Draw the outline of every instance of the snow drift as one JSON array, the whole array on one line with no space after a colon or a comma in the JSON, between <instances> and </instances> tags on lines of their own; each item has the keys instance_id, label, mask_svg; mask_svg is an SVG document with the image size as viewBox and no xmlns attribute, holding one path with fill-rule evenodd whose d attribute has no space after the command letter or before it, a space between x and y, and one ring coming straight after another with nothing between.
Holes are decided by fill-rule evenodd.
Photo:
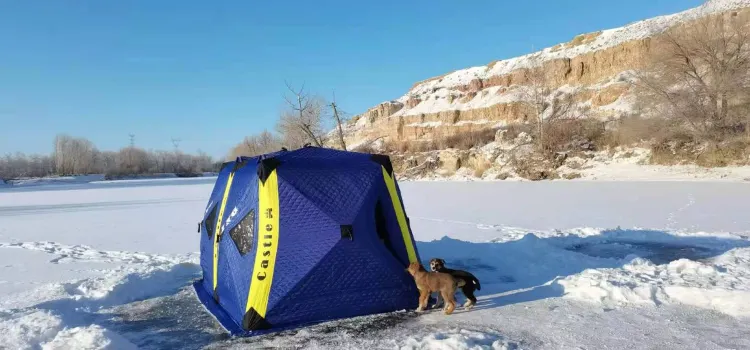
<instances>
[{"instance_id":1,"label":"snow drift","mask_svg":"<svg viewBox=\"0 0 750 350\"><path fill-rule=\"evenodd\" d=\"M610 307L626 304L642 304L655 306L663 304L678 303L714 310L736 317L750 317L750 275L750 248L736 248L716 258L705 261L694 261L686 259L679 259L664 265L657 265L648 260L636 257L621 268L599 269L588 269L581 273L557 281L564 289L565 296L583 301L597 303Z\"/></svg>"}]
</instances>

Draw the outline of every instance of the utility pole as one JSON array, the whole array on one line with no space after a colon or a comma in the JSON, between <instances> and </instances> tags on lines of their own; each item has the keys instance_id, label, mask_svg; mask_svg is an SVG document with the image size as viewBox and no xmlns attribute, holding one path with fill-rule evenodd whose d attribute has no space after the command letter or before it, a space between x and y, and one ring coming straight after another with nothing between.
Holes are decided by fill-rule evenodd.
<instances>
[{"instance_id":1,"label":"utility pole","mask_svg":"<svg viewBox=\"0 0 750 350\"><path fill-rule=\"evenodd\" d=\"M128 168L132 169L134 165L133 164L133 155L135 143L135 134L131 133L130 135L129 133L130 143L130 147L127 152L128 154Z\"/></svg>"},{"instance_id":2,"label":"utility pole","mask_svg":"<svg viewBox=\"0 0 750 350\"><path fill-rule=\"evenodd\" d=\"M333 101L331 104L332 110L333 108L334 117L336 121L338 130L339 139L341 146L344 151L347 151L347 149L344 138L340 119L335 101L335 92L334 95Z\"/></svg>"},{"instance_id":3,"label":"utility pole","mask_svg":"<svg viewBox=\"0 0 750 350\"><path fill-rule=\"evenodd\" d=\"M175 152L178 152L179 148L179 144L181 141L181 139L177 138L172 138L171 140L173 145L175 149Z\"/></svg>"}]
</instances>

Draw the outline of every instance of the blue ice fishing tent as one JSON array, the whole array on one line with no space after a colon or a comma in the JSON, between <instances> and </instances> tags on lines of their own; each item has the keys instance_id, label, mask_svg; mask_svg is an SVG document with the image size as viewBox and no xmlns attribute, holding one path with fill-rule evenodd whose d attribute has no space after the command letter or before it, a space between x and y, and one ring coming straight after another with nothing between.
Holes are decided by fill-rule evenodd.
<instances>
[{"instance_id":1,"label":"blue ice fishing tent","mask_svg":"<svg viewBox=\"0 0 750 350\"><path fill-rule=\"evenodd\" d=\"M224 164L218 176L199 227L202 278L194 283L197 296L209 312L233 335L255 335L343 318L417 308L419 294L413 279L405 270L409 263L420 260L389 157L314 147L306 147L293 151L282 151L255 157L242 157Z\"/></svg>"}]
</instances>

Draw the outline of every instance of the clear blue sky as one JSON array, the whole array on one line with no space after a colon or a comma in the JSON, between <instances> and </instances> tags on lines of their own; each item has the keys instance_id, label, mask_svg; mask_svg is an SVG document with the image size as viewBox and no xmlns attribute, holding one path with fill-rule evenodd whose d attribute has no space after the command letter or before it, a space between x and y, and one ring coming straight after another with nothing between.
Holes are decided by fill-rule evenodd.
<instances>
[{"instance_id":1,"label":"clear blue sky","mask_svg":"<svg viewBox=\"0 0 750 350\"><path fill-rule=\"evenodd\" d=\"M392 0L370 1L191 1L144 0L112 1L0 0L0 154L19 151L27 153L49 153L56 133L66 133L91 139L101 150L115 150L128 144L128 133L134 133L139 147L170 150L172 137L182 138L181 148L189 153L200 149L220 158L245 136L272 127L283 104L284 80L305 85L312 91L330 96L334 90L340 107L353 116L381 102L401 96L417 81L454 70L528 53L531 47L541 48L567 41L577 34L618 26L657 15L673 13L699 5L702 0L639 0L617 1L588 0L468 1L414 1Z\"/></svg>"}]
</instances>

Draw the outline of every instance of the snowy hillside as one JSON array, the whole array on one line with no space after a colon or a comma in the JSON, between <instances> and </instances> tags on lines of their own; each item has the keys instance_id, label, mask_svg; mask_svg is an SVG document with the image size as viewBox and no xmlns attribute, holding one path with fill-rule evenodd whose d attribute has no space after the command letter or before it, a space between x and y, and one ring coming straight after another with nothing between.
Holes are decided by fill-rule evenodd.
<instances>
[{"instance_id":1,"label":"snowy hillside","mask_svg":"<svg viewBox=\"0 0 750 350\"><path fill-rule=\"evenodd\" d=\"M402 96L379 104L354 118L343 127L344 140L350 149L366 152L389 153L395 160L397 172L411 179L505 180L510 179L542 180L559 179L625 179L642 178L679 179L706 178L741 181L750 177L749 156L744 135L722 134L717 147L727 152L705 151L712 148L688 125L673 122L674 111L651 103L635 88L638 75L653 68L655 54L670 49L662 34L671 29L678 36L689 34L686 28L696 28L710 18L750 22L750 0L712 0L678 13L646 19L619 27L579 35L566 42L526 55L459 70L416 83ZM329 134L329 146L339 147L336 129ZM742 116L741 97L732 112ZM682 139L674 135L692 135ZM625 160L623 154L635 155Z\"/></svg>"},{"instance_id":2,"label":"snowy hillside","mask_svg":"<svg viewBox=\"0 0 750 350\"><path fill-rule=\"evenodd\" d=\"M739 183L695 182L514 182L492 183L466 182L408 182L401 185L422 259L442 256L449 266L475 272L482 284L477 308L468 311L461 309L449 317L433 311L419 316L410 311L333 322L295 331L249 339L229 339L196 299L189 284L200 275L196 224L213 185L162 180L141 188L121 184L72 190L6 189L0 191L0 330L0 349L74 349L250 348L283 346L319 349L451 349L642 348L681 349L749 348L750 260L749 186Z\"/></svg>"},{"instance_id":3,"label":"snowy hillside","mask_svg":"<svg viewBox=\"0 0 750 350\"><path fill-rule=\"evenodd\" d=\"M655 17L620 27L589 34L593 39L572 45L561 44L553 47L546 48L541 51L518 57L497 61L487 65L473 67L453 72L441 77L431 79L417 84L406 94L395 101L405 104L411 99L418 98L422 101L441 100L457 87L466 86L478 79L485 80L493 77L505 75L519 69L533 67L547 61L563 58L571 58L592 52L610 48L631 41L652 37L679 23L683 23L710 15L750 6L750 0L711 0L700 6L677 14ZM393 116L436 113L447 110L480 108L520 99L518 95L508 94L498 96L497 91L488 91L489 100L473 99L465 103L459 101L442 104L433 104L428 108L429 103L422 102L413 108L404 108Z\"/></svg>"}]
</instances>

